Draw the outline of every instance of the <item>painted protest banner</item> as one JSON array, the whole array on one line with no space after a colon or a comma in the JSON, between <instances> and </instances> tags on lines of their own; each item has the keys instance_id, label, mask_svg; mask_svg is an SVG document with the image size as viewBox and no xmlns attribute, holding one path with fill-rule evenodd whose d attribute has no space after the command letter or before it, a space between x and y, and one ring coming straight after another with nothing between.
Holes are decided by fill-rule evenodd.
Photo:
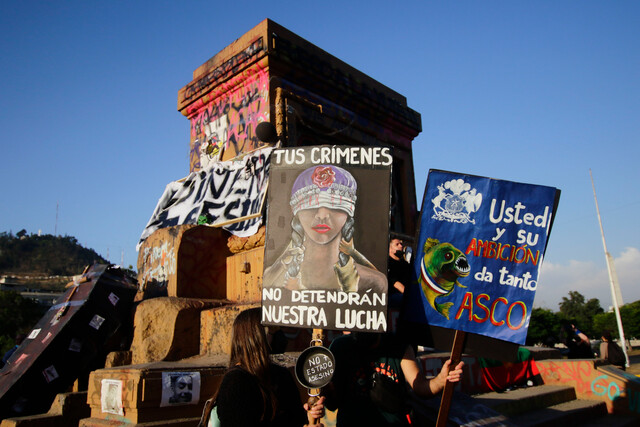
<instances>
[{"instance_id":1,"label":"painted protest banner","mask_svg":"<svg viewBox=\"0 0 640 427\"><path fill-rule=\"evenodd\" d=\"M262 305L262 324L325 329L377 331L386 331L387 283L386 278L392 154L389 147L327 146L275 149L272 154L269 183Z\"/></svg>"},{"instance_id":2,"label":"painted protest banner","mask_svg":"<svg viewBox=\"0 0 640 427\"><path fill-rule=\"evenodd\" d=\"M431 170L428 176L423 202L418 239L413 267L415 285L409 289L409 308L406 316L412 321L479 334L518 344L524 345L539 275L560 192L555 188L500 180L436 170Z\"/></svg>"},{"instance_id":3,"label":"painted protest banner","mask_svg":"<svg viewBox=\"0 0 640 427\"><path fill-rule=\"evenodd\" d=\"M185 224L209 224L214 226L221 223L227 223L222 227L236 236L245 237L255 234L262 222L260 214L266 192L270 165L269 161L272 147L254 151L239 160L222 161L216 162L206 169L190 173L186 178L168 184L140 238L137 247L138 251L143 241L155 231L161 228ZM246 217L249 219L239 220Z\"/></svg>"}]
</instances>

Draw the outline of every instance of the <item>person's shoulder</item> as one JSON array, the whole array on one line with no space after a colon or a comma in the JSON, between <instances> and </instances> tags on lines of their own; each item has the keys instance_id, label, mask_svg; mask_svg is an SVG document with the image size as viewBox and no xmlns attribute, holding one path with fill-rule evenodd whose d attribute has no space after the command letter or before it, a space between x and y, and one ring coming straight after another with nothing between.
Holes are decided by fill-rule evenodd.
<instances>
[{"instance_id":1,"label":"person's shoulder","mask_svg":"<svg viewBox=\"0 0 640 427\"><path fill-rule=\"evenodd\" d=\"M218 392L218 402L221 406L232 407L235 405L235 401L241 396L250 396L250 399L257 399L260 394L259 384L256 377L243 369L236 367L232 367L224 375L220 384Z\"/></svg>"},{"instance_id":2,"label":"person's shoulder","mask_svg":"<svg viewBox=\"0 0 640 427\"><path fill-rule=\"evenodd\" d=\"M271 362L269 366L270 372L272 376L277 377L285 376L286 377L291 376L289 369L276 363Z\"/></svg>"},{"instance_id":3,"label":"person's shoulder","mask_svg":"<svg viewBox=\"0 0 640 427\"><path fill-rule=\"evenodd\" d=\"M386 333L382 335L380 347L386 351L386 352L394 357L402 359L407 350L411 348L409 344L406 341L396 334L390 333Z\"/></svg>"},{"instance_id":4,"label":"person's shoulder","mask_svg":"<svg viewBox=\"0 0 640 427\"><path fill-rule=\"evenodd\" d=\"M232 367L226 371L223 377L223 383L227 383L227 382L231 384L243 382L242 383L252 382L255 381L254 375L239 367Z\"/></svg>"},{"instance_id":5,"label":"person's shoulder","mask_svg":"<svg viewBox=\"0 0 640 427\"><path fill-rule=\"evenodd\" d=\"M406 260L402 258L400 259L395 259L391 257L388 257L388 263L390 266L401 267L409 267L410 265Z\"/></svg>"},{"instance_id":6,"label":"person's shoulder","mask_svg":"<svg viewBox=\"0 0 640 427\"><path fill-rule=\"evenodd\" d=\"M355 339L353 334L343 334L333 339L329 347L331 351L341 350L345 348L350 348L356 345Z\"/></svg>"}]
</instances>

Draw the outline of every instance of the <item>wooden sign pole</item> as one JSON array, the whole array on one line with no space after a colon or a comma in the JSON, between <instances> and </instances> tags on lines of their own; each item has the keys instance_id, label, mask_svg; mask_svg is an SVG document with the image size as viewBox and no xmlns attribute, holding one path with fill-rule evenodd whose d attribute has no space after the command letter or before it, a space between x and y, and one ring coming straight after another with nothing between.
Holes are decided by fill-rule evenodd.
<instances>
[{"instance_id":1,"label":"wooden sign pole","mask_svg":"<svg viewBox=\"0 0 640 427\"><path fill-rule=\"evenodd\" d=\"M441 402L437 420L436 427L445 427L448 420L448 416L451 404L455 383L447 381L444 389L442 393ZM453 369L461 360L466 336L466 332L457 330L455 335L450 358L451 362L450 368Z\"/></svg>"},{"instance_id":2,"label":"wooden sign pole","mask_svg":"<svg viewBox=\"0 0 640 427\"><path fill-rule=\"evenodd\" d=\"M324 337L323 333L323 329L317 329L313 328L311 344L314 346L322 346ZM320 399L321 388L315 388L313 389L309 389L308 393L309 395L308 404L310 408ZM312 425L316 425L320 424L320 418L314 419L311 423Z\"/></svg>"}]
</instances>

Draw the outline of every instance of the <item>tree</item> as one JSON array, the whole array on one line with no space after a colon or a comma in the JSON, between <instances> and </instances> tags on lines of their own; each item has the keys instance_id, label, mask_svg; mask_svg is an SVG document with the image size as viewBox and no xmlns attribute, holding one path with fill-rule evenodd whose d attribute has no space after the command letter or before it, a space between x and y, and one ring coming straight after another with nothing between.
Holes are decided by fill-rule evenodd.
<instances>
[{"instance_id":1,"label":"tree","mask_svg":"<svg viewBox=\"0 0 640 427\"><path fill-rule=\"evenodd\" d=\"M28 332L46 312L47 308L42 306L31 300L22 297L19 293L12 291L2 291L0 294L0 339L0 345L4 346L0 351L3 355L8 349L14 345L15 334Z\"/></svg>"},{"instance_id":2,"label":"tree","mask_svg":"<svg viewBox=\"0 0 640 427\"><path fill-rule=\"evenodd\" d=\"M605 331L610 331L614 338L618 337L617 321L613 312L609 312L605 313L601 313L596 315L594 319L594 327L595 333L594 338L600 338Z\"/></svg>"},{"instance_id":3,"label":"tree","mask_svg":"<svg viewBox=\"0 0 640 427\"><path fill-rule=\"evenodd\" d=\"M560 331L560 322L557 315L548 309L540 308L534 308L532 312L526 340L526 345L532 346L535 345L544 345L551 346L559 341Z\"/></svg>"},{"instance_id":4,"label":"tree","mask_svg":"<svg viewBox=\"0 0 640 427\"><path fill-rule=\"evenodd\" d=\"M586 301L583 295L576 291L569 291L569 297L563 297L559 305L561 317L563 321L575 324L576 326L590 338L594 338L597 333L594 327L594 320L597 314L605 313L601 306L599 300L594 298Z\"/></svg>"},{"instance_id":5,"label":"tree","mask_svg":"<svg viewBox=\"0 0 640 427\"><path fill-rule=\"evenodd\" d=\"M624 329L625 333L625 338L637 337L640 336L640 300L632 303L628 304L622 306L620 310Z\"/></svg>"},{"instance_id":6,"label":"tree","mask_svg":"<svg viewBox=\"0 0 640 427\"><path fill-rule=\"evenodd\" d=\"M71 236L33 235L27 236L25 229L18 232L23 238L15 237L10 234L4 233L0 234L0 274L24 274L70 276L78 274L83 271L85 267L96 262L108 264L108 262L98 255L94 250L85 248L78 244L77 238Z\"/></svg>"},{"instance_id":7,"label":"tree","mask_svg":"<svg viewBox=\"0 0 640 427\"><path fill-rule=\"evenodd\" d=\"M632 303L624 305L620 307L620 313L624 331L625 337L627 339L640 336L640 300ZM614 311L606 313L602 313L595 316L594 323L594 328L599 338L604 331L610 331L615 338L619 338L617 321Z\"/></svg>"}]
</instances>

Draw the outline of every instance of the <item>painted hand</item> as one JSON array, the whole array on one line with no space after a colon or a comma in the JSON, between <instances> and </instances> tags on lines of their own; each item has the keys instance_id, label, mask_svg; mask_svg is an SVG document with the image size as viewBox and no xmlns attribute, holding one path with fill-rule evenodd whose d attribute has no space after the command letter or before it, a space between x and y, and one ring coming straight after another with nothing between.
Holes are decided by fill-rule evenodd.
<instances>
[{"instance_id":1,"label":"painted hand","mask_svg":"<svg viewBox=\"0 0 640 427\"><path fill-rule=\"evenodd\" d=\"M354 261L352 257L348 257L347 263L342 267L339 262L334 265L334 270L335 272L342 290L345 292L356 292L358 289L358 285L360 278L357 270L356 270Z\"/></svg>"}]
</instances>

